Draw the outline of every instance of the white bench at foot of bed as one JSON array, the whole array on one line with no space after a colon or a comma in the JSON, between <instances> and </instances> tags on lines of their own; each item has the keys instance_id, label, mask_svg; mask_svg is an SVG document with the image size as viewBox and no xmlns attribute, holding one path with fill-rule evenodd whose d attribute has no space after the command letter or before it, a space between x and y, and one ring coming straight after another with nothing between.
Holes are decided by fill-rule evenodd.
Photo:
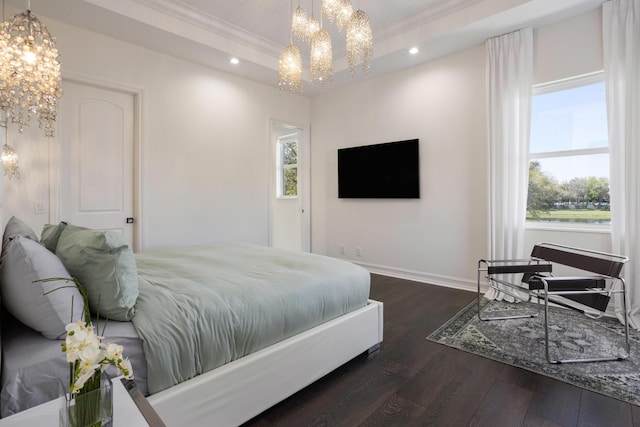
<instances>
[{"instance_id":1,"label":"white bench at foot of bed","mask_svg":"<svg viewBox=\"0 0 640 427\"><path fill-rule=\"evenodd\" d=\"M220 427L240 425L315 381L362 353L381 344L383 337L383 303L370 299L367 306L292 337L151 396L148 400L168 427L175 426L208 425Z\"/></svg>"}]
</instances>

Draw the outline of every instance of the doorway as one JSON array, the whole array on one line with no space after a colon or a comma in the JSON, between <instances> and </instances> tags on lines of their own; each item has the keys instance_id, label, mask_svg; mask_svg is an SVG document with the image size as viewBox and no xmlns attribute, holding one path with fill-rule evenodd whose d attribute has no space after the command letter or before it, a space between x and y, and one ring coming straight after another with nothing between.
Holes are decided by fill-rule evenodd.
<instances>
[{"instance_id":1,"label":"doorway","mask_svg":"<svg viewBox=\"0 0 640 427\"><path fill-rule=\"evenodd\" d=\"M273 247L306 252L310 252L310 242L309 181L310 175L309 166L309 143L308 132L303 128L295 125L271 121L269 168L271 170L269 198L270 213L269 228L269 245Z\"/></svg>"}]
</instances>

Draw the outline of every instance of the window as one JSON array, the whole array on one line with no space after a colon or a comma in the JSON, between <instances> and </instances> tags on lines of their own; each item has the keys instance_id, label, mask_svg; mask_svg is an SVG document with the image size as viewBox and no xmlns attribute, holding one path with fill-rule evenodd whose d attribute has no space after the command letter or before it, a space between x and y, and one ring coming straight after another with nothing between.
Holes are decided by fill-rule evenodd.
<instances>
[{"instance_id":1,"label":"window","mask_svg":"<svg viewBox=\"0 0 640 427\"><path fill-rule=\"evenodd\" d=\"M527 221L593 224L610 224L609 173L609 151L604 83L601 72L596 76L535 87L532 106L528 199L527 204Z\"/></svg>"},{"instance_id":2,"label":"window","mask_svg":"<svg viewBox=\"0 0 640 427\"><path fill-rule=\"evenodd\" d=\"M277 185L277 196L280 198L295 198L298 194L298 134L278 137L277 150L277 177L276 181Z\"/></svg>"}]
</instances>

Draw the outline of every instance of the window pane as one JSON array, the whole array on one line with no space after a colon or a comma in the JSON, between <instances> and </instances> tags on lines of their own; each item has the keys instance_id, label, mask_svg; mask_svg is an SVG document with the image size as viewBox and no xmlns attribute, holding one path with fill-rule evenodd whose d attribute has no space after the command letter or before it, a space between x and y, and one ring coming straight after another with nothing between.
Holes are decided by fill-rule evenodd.
<instances>
[{"instance_id":1,"label":"window pane","mask_svg":"<svg viewBox=\"0 0 640 427\"><path fill-rule=\"evenodd\" d=\"M297 164L297 141L289 141L291 142L286 142L282 144L282 165L293 165Z\"/></svg>"},{"instance_id":2,"label":"window pane","mask_svg":"<svg viewBox=\"0 0 640 427\"><path fill-rule=\"evenodd\" d=\"M532 160L541 164L541 168L544 173L555 180L560 184L568 182L574 178L601 177L609 179L609 153L602 154L582 155L572 156L541 158L537 159L533 156Z\"/></svg>"},{"instance_id":3,"label":"window pane","mask_svg":"<svg viewBox=\"0 0 640 427\"><path fill-rule=\"evenodd\" d=\"M532 111L529 180L527 207L527 221L594 223L610 224L609 173L609 162L606 105L604 82L592 84L535 95L532 101Z\"/></svg>"},{"instance_id":4,"label":"window pane","mask_svg":"<svg viewBox=\"0 0 640 427\"><path fill-rule=\"evenodd\" d=\"M283 169L283 196L297 196L297 168L287 168Z\"/></svg>"},{"instance_id":5,"label":"window pane","mask_svg":"<svg viewBox=\"0 0 640 427\"><path fill-rule=\"evenodd\" d=\"M610 210L609 185L609 154L595 154L590 155L537 159L530 162L529 173L529 182L527 206L527 220L532 221L589 223L594 224L609 224L611 219Z\"/></svg>"},{"instance_id":6,"label":"window pane","mask_svg":"<svg viewBox=\"0 0 640 427\"><path fill-rule=\"evenodd\" d=\"M604 147L608 147L608 140L604 83L597 83L570 89L557 91L534 96L532 102L531 145L530 152L535 153Z\"/></svg>"}]
</instances>

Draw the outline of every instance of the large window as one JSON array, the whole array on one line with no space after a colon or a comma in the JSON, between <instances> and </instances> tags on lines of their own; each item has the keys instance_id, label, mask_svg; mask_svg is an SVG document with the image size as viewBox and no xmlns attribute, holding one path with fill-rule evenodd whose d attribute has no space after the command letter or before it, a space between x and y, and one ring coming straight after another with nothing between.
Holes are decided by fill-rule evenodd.
<instances>
[{"instance_id":1,"label":"large window","mask_svg":"<svg viewBox=\"0 0 640 427\"><path fill-rule=\"evenodd\" d=\"M277 149L277 196L280 198L292 198L297 197L298 193L298 135L294 134L278 138Z\"/></svg>"},{"instance_id":2,"label":"large window","mask_svg":"<svg viewBox=\"0 0 640 427\"><path fill-rule=\"evenodd\" d=\"M534 87L532 110L527 217L528 221L567 223L610 224L609 173L609 151L604 84L601 74L588 78Z\"/></svg>"}]
</instances>

